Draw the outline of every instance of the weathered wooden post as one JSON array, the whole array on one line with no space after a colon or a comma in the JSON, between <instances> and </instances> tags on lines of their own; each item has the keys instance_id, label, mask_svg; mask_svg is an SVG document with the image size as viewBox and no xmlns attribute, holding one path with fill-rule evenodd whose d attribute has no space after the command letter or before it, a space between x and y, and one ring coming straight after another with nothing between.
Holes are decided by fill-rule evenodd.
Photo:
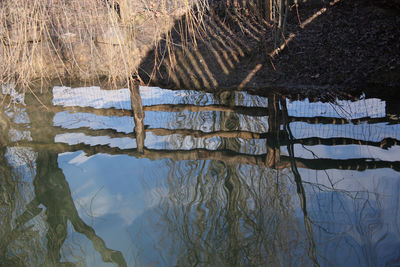
<instances>
[{"instance_id":1,"label":"weathered wooden post","mask_svg":"<svg viewBox=\"0 0 400 267\"><path fill-rule=\"evenodd\" d=\"M132 77L130 80L129 89L130 89L131 101L131 105L133 113L134 120L135 126L134 131L136 135L137 148L138 152L143 153L144 151L144 143L145 137L144 124L144 120L145 114L143 110L142 101L140 94L139 87L139 81L136 77Z\"/></svg>"}]
</instances>

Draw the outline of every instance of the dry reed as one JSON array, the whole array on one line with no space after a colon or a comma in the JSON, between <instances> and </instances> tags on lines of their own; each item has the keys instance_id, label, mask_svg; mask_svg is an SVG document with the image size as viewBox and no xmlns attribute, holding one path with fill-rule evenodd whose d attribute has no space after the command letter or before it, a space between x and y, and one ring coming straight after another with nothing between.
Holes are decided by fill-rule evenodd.
<instances>
[{"instance_id":1,"label":"dry reed","mask_svg":"<svg viewBox=\"0 0 400 267\"><path fill-rule=\"evenodd\" d=\"M145 1L141 0L135 1L122 0L118 1L121 11L119 16L108 0L88 0L84 1L76 0L8 0L0 2L0 83L15 83L23 87L28 87L33 81L48 80L57 78L61 79L66 77L84 80L106 77L111 81L121 81L135 73L139 62L149 49L155 46L163 34L168 37L167 33L172 24L174 19L184 14L188 14L189 27L195 28L201 18L195 14L195 10L204 10L206 6L204 1L173 0Z\"/></svg>"},{"instance_id":2,"label":"dry reed","mask_svg":"<svg viewBox=\"0 0 400 267\"><path fill-rule=\"evenodd\" d=\"M152 48L169 57L169 62L174 62L174 42L171 33L171 28L176 20L184 17L178 31L181 36L181 46L189 44L196 46L198 38L202 36L204 18L208 12L211 4L222 3L228 6L254 13L259 12L264 19L269 11L279 18L274 20L280 29L284 29L282 16L283 2L287 5L287 0L264 0L244 1L240 7L237 0L214 1L210 0L103 0L3 0L0 4L0 84L14 83L21 88L28 88L33 84L41 84L57 79L61 80L65 79L95 82L105 78L114 85L127 82L131 76L137 73L140 62ZM113 2L119 3L120 15L115 11ZM157 48L161 39L166 45L161 49ZM271 3L275 6L279 5L278 9L270 8Z\"/></svg>"}]
</instances>

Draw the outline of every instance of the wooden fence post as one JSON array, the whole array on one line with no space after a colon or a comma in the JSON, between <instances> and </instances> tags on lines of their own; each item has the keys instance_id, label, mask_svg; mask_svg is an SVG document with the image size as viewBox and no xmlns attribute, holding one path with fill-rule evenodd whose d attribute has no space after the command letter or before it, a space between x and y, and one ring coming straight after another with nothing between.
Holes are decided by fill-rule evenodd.
<instances>
[{"instance_id":1,"label":"wooden fence post","mask_svg":"<svg viewBox=\"0 0 400 267\"><path fill-rule=\"evenodd\" d=\"M133 113L134 120L135 126L134 130L136 135L137 148L138 152L143 153L144 151L144 143L145 137L144 124L144 120L145 114L143 110L142 101L140 94L139 87L139 83L138 79L132 78L131 77L129 86L131 99L131 105Z\"/></svg>"}]
</instances>

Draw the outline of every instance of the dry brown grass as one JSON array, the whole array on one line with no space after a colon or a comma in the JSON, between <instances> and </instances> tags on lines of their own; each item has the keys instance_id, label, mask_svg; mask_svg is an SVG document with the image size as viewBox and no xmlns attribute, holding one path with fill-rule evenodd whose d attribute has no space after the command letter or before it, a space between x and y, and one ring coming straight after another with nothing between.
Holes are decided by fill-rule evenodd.
<instances>
[{"instance_id":1,"label":"dry brown grass","mask_svg":"<svg viewBox=\"0 0 400 267\"><path fill-rule=\"evenodd\" d=\"M207 6L204 0L165 0L149 1L139 0L135 1L123 0L118 1L121 7L121 17L103 0L6 0L0 2L0 83L15 83L23 87L28 87L32 82L68 78L84 80L97 79L106 77L113 82L120 82L125 80L137 71L138 64L147 51L156 45L163 34L168 39L168 32L175 18L187 13L188 27L194 29L200 22L201 18L195 10L205 10Z\"/></svg>"},{"instance_id":2,"label":"dry brown grass","mask_svg":"<svg viewBox=\"0 0 400 267\"><path fill-rule=\"evenodd\" d=\"M171 28L176 20L184 15L184 19L179 31L181 38L180 46L190 43L195 46L203 30L204 17L209 9L209 3L215 3L219 1L198 0L107 0L118 1L121 8L120 18L106 0L2 0L0 6L0 83L13 83L22 88L28 88L33 84L40 84L57 79L61 81L65 79L95 82L106 79L112 84L126 83L132 75L137 73L140 62L152 48L156 50L161 38L167 46L157 50L171 58L168 62L174 62L174 44L171 34ZM264 6L269 0L253 0L242 6L233 8L246 9L251 12L256 12L258 5L263 4L263 13L267 12L271 8ZM273 0L280 3L285 0ZM232 4L228 4L228 8L232 8ZM221 3L231 2L223 0Z\"/></svg>"}]
</instances>

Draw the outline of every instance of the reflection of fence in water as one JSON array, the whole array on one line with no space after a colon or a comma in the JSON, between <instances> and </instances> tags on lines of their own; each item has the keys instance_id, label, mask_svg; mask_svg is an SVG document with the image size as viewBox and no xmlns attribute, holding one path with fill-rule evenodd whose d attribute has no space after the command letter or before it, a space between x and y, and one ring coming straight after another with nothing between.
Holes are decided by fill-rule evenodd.
<instances>
[{"instance_id":1,"label":"reflection of fence in water","mask_svg":"<svg viewBox=\"0 0 400 267\"><path fill-rule=\"evenodd\" d=\"M321 144L327 146L350 144L355 144L361 146L373 146L379 149L398 145L398 120L382 113L373 118L363 115L358 118L325 117L319 116L313 117L315 113L309 112L310 105L303 107L295 102L283 102L279 96L267 98L258 98L257 102L258 108L251 107L243 98L234 101L235 106L225 105L221 103L204 104L209 106L156 104L157 102L143 108L147 117L151 117L152 112L172 114L171 111L175 111L173 118L179 117L181 113L189 112L194 116L187 117L181 122L181 126L186 124L187 128L181 129L157 127L144 127L145 120L142 120L144 131L148 136L153 133L158 136L182 135L197 138L239 138L247 140L260 140L264 142L266 151L269 144L275 142L279 145L273 149L281 149L287 144L312 145ZM221 227L221 231L233 229L227 233L231 240L236 241L235 224L244 214L236 210L237 203L249 196L253 198L260 196L260 211L266 215L267 219L270 214L264 212L269 210L274 219L277 215L274 211L283 210L279 215L285 215L289 208L283 205L271 210L272 205L279 205L273 191L275 187L271 186L266 180L258 179L261 173L275 172L270 168L257 168L257 164L265 167L268 153L258 154L241 152L217 148L213 150L201 148L186 150L181 147L176 147L172 149L148 149L143 145L143 152L136 148L124 149L107 144L103 145L67 144L52 144L53 139L46 143L39 144L36 139L37 135L33 134L33 144L58 152L76 150L83 150L89 154L103 153L116 154L126 154L141 158L148 158L152 159L169 158L176 160L194 159L212 159L216 161L206 161L197 163L215 165L216 170L224 169L219 166L223 161L227 162L225 185L226 190L233 189L226 193L230 201L226 211L229 217L235 219L228 222L233 226L226 228ZM111 139L124 138L129 138L128 143L138 136L133 131L134 126L132 116L132 111L113 108L99 109L87 107L71 107L67 108L55 106L56 117L64 114L67 120L73 114L78 115L76 121L83 124L76 124L68 120L63 121L70 124L61 123L49 126L49 131L59 135L72 133L79 133L94 137L99 136L107 136ZM292 155L287 156L282 153L277 154L278 158L275 168L292 167L293 161L300 167L315 169L359 167L360 168L388 167L393 164L395 170L399 171L398 162L372 161L362 158L347 160L314 159L296 158ZM204 131L191 126L197 126L189 121L195 120L197 115L204 112L231 114L260 119L252 121L263 125L266 130L252 131L240 124L230 131L220 127L215 131ZM266 193L241 196L238 199L236 193L239 188L242 194L247 180L234 180L232 173L227 173L231 167L229 163L235 164L246 163L250 165L242 165L237 168L245 168L246 176L261 184L255 188L264 188ZM267 224L259 231L260 226L254 227L254 236L261 236L260 231L266 229L262 236L272 239L269 246L274 247L274 239L265 233L272 233L279 230L283 235L287 233L286 229L295 229L289 223L294 222L284 217L275 225ZM313 233L305 204L301 204L304 214L307 234L309 239L313 239ZM121 124L121 118L125 121L130 121L128 126L124 125L125 129L114 129L103 120L108 119L113 126ZM336 135L329 131L329 127L337 127L345 133L347 137L341 137L340 132ZM305 203L306 194L303 189L299 194L300 200ZM103 124L95 125L93 120L97 115ZM312 126L316 126L311 134L304 131ZM368 129L370 133L380 132L378 136L364 134ZM272 132L271 121L275 121L275 133ZM317 109L320 114L324 112L321 105ZM182 102L191 103L191 99L183 99ZM293 109L303 114L292 114ZM183 218L190 218L187 213L183 213ZM177 164L191 164L191 162L180 162ZM287 192L283 192L281 196L288 197ZM46 120L51 124L58 120ZM301 181L296 181L296 185L302 185ZM286 104L287 112L282 112ZM284 126L289 126L292 134ZM362 130L355 131L359 125ZM177 185L186 184L175 181ZM201 111L192 114L192 110ZM236 251L229 247L228 251ZM315 246L313 241L309 246ZM94 117L87 117L90 113ZM236 245L240 242L231 242ZM315 250L310 252L315 255ZM295 107L290 106L294 103ZM218 233L219 229L214 232Z\"/></svg>"},{"instance_id":2,"label":"reflection of fence in water","mask_svg":"<svg viewBox=\"0 0 400 267\"><path fill-rule=\"evenodd\" d=\"M277 95L272 95L268 98L235 93L233 101L224 104L212 95L207 95L205 101L199 105L189 103L195 99L188 94L172 104L156 103L142 106L138 86L132 86L132 110L109 107L102 109L68 103L70 107L53 107L56 112L66 111L74 113L93 114L97 116L107 116L117 122L122 116L125 122L129 117L134 116L135 124L130 123L128 129L122 130L89 125L66 129L64 125L54 127L58 134L73 133L82 133L89 136L107 136L111 138L136 137L136 149L131 146L127 149L105 145L58 145L61 150L82 149L89 154L101 152L115 154L130 154L136 157L144 157L153 159L170 158L175 160L196 159L213 159L240 163L261 165L280 169L290 167L290 157L281 153L279 148L293 144L310 146L319 145L329 146L342 145L352 145L369 146L386 149L399 144L399 128L398 119L385 114L385 103L377 99L365 99L353 102L349 101L339 101L335 104L303 101L290 101ZM172 149L154 149L145 147L146 134L151 138L163 136L173 137L169 141L178 136L194 139L215 139L239 138L244 146L249 146L250 142L256 141L253 146L264 146L260 149L243 149L236 151L216 146L211 147L192 147L188 149L177 145ZM298 167L317 169L331 168L360 170L387 167L399 170L399 162L393 161L372 160L373 157L342 159L317 158L313 159L294 157ZM195 122L197 115L189 116L189 114L208 113L213 114L235 114L241 121L231 129L222 129L215 115L209 127L203 128ZM178 128L163 125L154 127L158 120L172 120L165 115L154 120L155 114L171 114L177 114L176 118L182 117ZM158 92L159 99L168 98ZM151 126L145 126L145 122L150 120ZM291 135L284 126L289 125ZM257 151L257 153L248 153L248 151ZM143 118L146 113L149 119ZM173 118L171 124L176 124Z\"/></svg>"}]
</instances>

